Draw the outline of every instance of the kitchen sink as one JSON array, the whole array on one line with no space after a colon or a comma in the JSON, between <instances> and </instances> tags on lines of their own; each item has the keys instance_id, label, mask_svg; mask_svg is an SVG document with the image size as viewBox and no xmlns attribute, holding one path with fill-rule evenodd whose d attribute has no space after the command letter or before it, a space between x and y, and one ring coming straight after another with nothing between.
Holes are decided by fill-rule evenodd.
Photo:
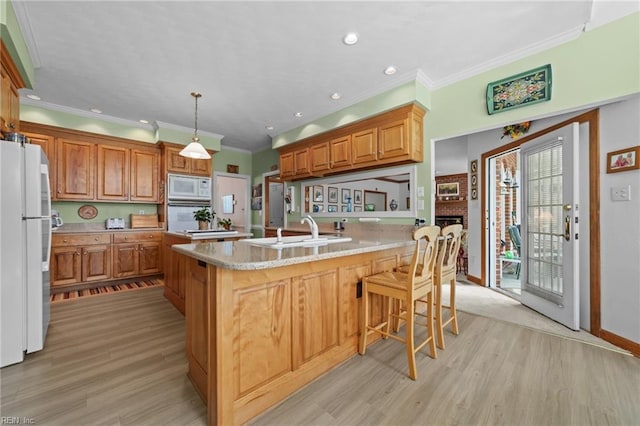
<instances>
[{"instance_id":1,"label":"kitchen sink","mask_svg":"<svg viewBox=\"0 0 640 426\"><path fill-rule=\"evenodd\" d=\"M258 238L238 240L241 242L256 246L278 249L293 247L310 247L351 241L352 237L345 237L326 235L322 235L315 239L310 235L283 236L279 242L276 237Z\"/></svg>"}]
</instances>

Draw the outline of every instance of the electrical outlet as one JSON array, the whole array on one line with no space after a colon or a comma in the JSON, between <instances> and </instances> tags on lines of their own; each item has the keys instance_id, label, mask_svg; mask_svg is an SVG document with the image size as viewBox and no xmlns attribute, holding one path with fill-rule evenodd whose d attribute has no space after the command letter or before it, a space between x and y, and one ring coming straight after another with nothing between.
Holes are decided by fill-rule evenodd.
<instances>
[{"instance_id":1,"label":"electrical outlet","mask_svg":"<svg viewBox=\"0 0 640 426\"><path fill-rule=\"evenodd\" d=\"M611 201L631 201L631 185L625 185L627 186L613 187L611 189Z\"/></svg>"},{"instance_id":2,"label":"electrical outlet","mask_svg":"<svg viewBox=\"0 0 640 426\"><path fill-rule=\"evenodd\" d=\"M139 210L139 214L145 214L145 211L143 210Z\"/></svg>"}]
</instances>

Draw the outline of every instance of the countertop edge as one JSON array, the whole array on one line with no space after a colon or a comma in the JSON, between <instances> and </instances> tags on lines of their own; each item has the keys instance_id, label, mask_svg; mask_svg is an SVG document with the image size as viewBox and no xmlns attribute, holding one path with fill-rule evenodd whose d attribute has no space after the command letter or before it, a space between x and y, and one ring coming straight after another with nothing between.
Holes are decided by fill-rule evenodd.
<instances>
[{"instance_id":1,"label":"countertop edge","mask_svg":"<svg viewBox=\"0 0 640 426\"><path fill-rule=\"evenodd\" d=\"M337 251L299 256L283 259L275 259L260 261L232 262L194 251L196 244L185 244L173 245L172 249L180 253L212 265L232 270L256 270L272 268L298 264L321 260L354 255L404 247L415 243L412 240L388 242L378 244L368 245L364 245L361 247L347 248ZM221 242L219 243L208 243L211 244L239 244L236 242ZM335 248L339 248L341 243L337 243ZM263 248L263 250L275 250L273 249Z\"/></svg>"}]
</instances>

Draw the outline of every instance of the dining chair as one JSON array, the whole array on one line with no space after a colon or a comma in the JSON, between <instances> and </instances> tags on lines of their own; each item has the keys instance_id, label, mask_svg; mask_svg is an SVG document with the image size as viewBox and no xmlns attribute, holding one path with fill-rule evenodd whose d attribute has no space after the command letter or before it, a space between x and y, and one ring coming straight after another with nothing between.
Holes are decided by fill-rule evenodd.
<instances>
[{"instance_id":1,"label":"dining chair","mask_svg":"<svg viewBox=\"0 0 640 426\"><path fill-rule=\"evenodd\" d=\"M517 225L509 226L508 230L511 241L515 246L518 257L520 260L516 265L516 276L519 280L520 277L521 261L521 236L520 231Z\"/></svg>"},{"instance_id":2,"label":"dining chair","mask_svg":"<svg viewBox=\"0 0 640 426\"><path fill-rule=\"evenodd\" d=\"M390 271L364 277L362 289L363 305L362 322L359 349L359 354L364 355L366 351L368 334L377 333L382 335L383 339L391 338L405 343L409 369L409 377L416 381L417 375L415 353L429 343L430 349L430 357L437 358L433 325L433 304L434 272L437 250L437 240L441 228L437 226L426 226L414 230L412 237L415 242L415 246L411 262L406 272ZM369 318L370 294L376 294L388 298L385 321L375 326L369 325ZM405 309L403 315L406 325L404 337L389 332L392 316L400 314L391 312L392 300L404 302ZM427 330L427 337L416 346L414 334L416 313L415 306L418 301L426 303L425 325Z\"/></svg>"}]
</instances>

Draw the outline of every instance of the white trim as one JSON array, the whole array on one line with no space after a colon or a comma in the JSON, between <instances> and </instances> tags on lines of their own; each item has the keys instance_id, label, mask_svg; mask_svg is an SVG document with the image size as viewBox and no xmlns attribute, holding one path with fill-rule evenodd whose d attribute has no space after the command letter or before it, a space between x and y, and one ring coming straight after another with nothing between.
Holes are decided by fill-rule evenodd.
<instances>
[{"instance_id":1,"label":"white trim","mask_svg":"<svg viewBox=\"0 0 640 426\"><path fill-rule=\"evenodd\" d=\"M17 1L15 2L11 2L24 40L33 66L36 69L41 67L42 63L38 47L33 34L31 21L29 20L28 1ZM25 26L22 25L24 22Z\"/></svg>"},{"instance_id":2,"label":"white trim","mask_svg":"<svg viewBox=\"0 0 640 426\"><path fill-rule=\"evenodd\" d=\"M124 119L103 114L98 114L93 112L60 105L38 100L33 100L24 96L20 96L20 104L30 105L36 107L54 111L62 112L92 120L108 122L151 131L155 130L152 124L145 124L138 121Z\"/></svg>"},{"instance_id":3,"label":"white trim","mask_svg":"<svg viewBox=\"0 0 640 426\"><path fill-rule=\"evenodd\" d=\"M242 148L238 148L226 145L221 144L221 151L232 151L236 152L252 154L252 151Z\"/></svg>"},{"instance_id":4,"label":"white trim","mask_svg":"<svg viewBox=\"0 0 640 426\"><path fill-rule=\"evenodd\" d=\"M153 128L157 130L162 128L172 130L181 131L189 134L193 133L194 129L170 123L155 120L153 123ZM216 133L198 130L198 135L203 135L214 138L217 138L221 140L224 136Z\"/></svg>"},{"instance_id":5,"label":"white trim","mask_svg":"<svg viewBox=\"0 0 640 426\"><path fill-rule=\"evenodd\" d=\"M215 212L222 211L221 207L218 203L218 198L216 195L215 190L217 187L217 177L228 177L241 179L245 180L245 223L244 228L246 230L252 227L251 214L251 175L213 171L213 192L212 205Z\"/></svg>"}]
</instances>

